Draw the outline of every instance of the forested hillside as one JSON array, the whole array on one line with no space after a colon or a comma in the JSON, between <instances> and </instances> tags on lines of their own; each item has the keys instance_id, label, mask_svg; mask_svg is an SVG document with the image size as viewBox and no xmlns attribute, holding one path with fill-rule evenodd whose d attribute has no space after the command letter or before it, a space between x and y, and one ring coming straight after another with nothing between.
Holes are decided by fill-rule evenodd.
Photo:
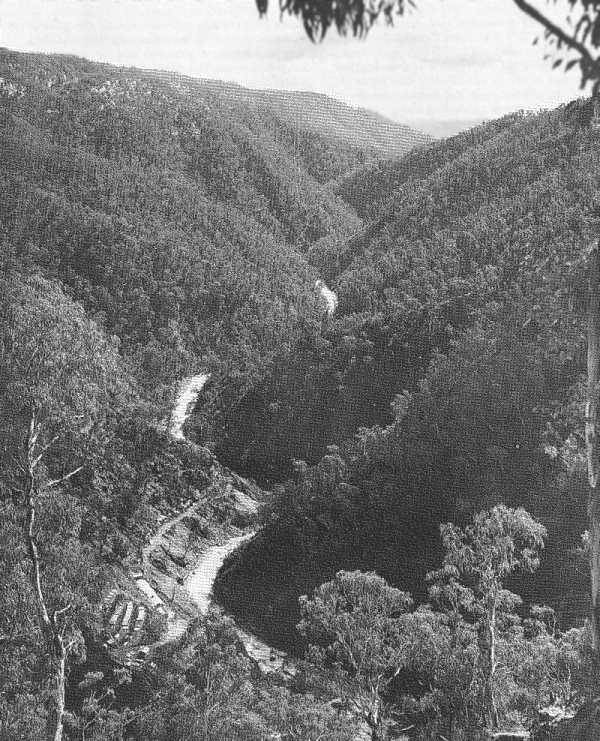
<instances>
[{"instance_id":1,"label":"forested hillside","mask_svg":"<svg viewBox=\"0 0 600 741\"><path fill-rule=\"evenodd\" d=\"M146 540L169 511L211 486L197 529L202 542L224 536L235 514L208 450L177 447L160 431L180 380L191 373L208 372L213 380L203 396L207 406L201 441L220 440L221 416L263 377L275 357L311 327L317 333L323 308L313 285L318 275L305 258L312 243L332 230L353 230L360 221L326 183L375 156L374 151L345 145L333 131L329 138L307 133L263 103L254 106L219 94L209 85L183 78L113 68L73 58L25 55L3 50L0 54L0 260L2 273L0 351L1 435L4 464L0 484L3 504L0 647L2 654L0 737L40 739L49 720L46 676L58 658L59 633L47 643L49 630L34 620L44 598L50 615L66 614L58 629L69 636L69 663L78 667L67 689L67 702L74 711L88 694L77 686L86 670L104 667L103 706L88 708L67 733L112 739L111 692L119 686L119 706L132 700L101 647L105 591L131 569ZM41 561L42 598L28 587L31 552ZM26 538L28 516L34 523L30 551ZM138 703L147 699L136 680ZM116 713L115 729L126 720Z\"/></svg>"},{"instance_id":2,"label":"forested hillside","mask_svg":"<svg viewBox=\"0 0 600 741\"><path fill-rule=\"evenodd\" d=\"M122 352L132 360L139 382L153 395L195 367L211 367L225 384L230 403L263 373L274 351L290 344L302 322L317 322L318 312L313 286L316 275L304 257L311 244L332 230L352 230L358 221L349 208L322 183L373 155L297 129L266 106L255 107L219 94L210 87L187 79L120 70L71 58L29 57L4 51L0 59L2 114L0 139L3 261L60 280L95 320L121 339Z\"/></svg>"},{"instance_id":3,"label":"forested hillside","mask_svg":"<svg viewBox=\"0 0 600 741\"><path fill-rule=\"evenodd\" d=\"M291 123L297 129L331 139L338 140L361 150L375 151L387 157L399 157L415 147L430 143L432 137L408 126L400 124L371 111L342 104L326 95L303 91L259 90L249 90L240 86L225 82L202 80L203 84L209 86L220 94L236 101L241 100L254 107L266 107L275 112L278 117ZM341 175L347 174L340 170Z\"/></svg>"},{"instance_id":4,"label":"forested hillside","mask_svg":"<svg viewBox=\"0 0 600 741\"><path fill-rule=\"evenodd\" d=\"M231 85L93 63L75 58L26 55L1 50L0 59L0 443L4 463L0 476L0 741L55 739L60 724L63 741L297 741L386 741L392 738L475 740L499 724L533 729L541 706L587 696L591 663L587 635L581 628L586 602L583 400L585 267L600 222L598 130L581 126L584 104L534 114L513 114L440 143L320 96L243 90ZM188 588L201 557L227 552L242 543L222 568L212 595L238 623L215 608L196 610ZM328 308L318 293L323 279L338 296ZM199 586L195 604L208 603L213 582ZM172 430L174 400L180 427Z\"/></svg>"},{"instance_id":5,"label":"forested hillside","mask_svg":"<svg viewBox=\"0 0 600 741\"><path fill-rule=\"evenodd\" d=\"M312 346L301 345L293 369L284 361L262 393L271 401L269 423L256 422L253 448L268 457L278 445L314 466L298 462L292 480L281 489L272 521L223 576L222 599L235 606L246 588L264 597L253 620L273 639L286 634L292 641L299 612L286 609L341 567L375 570L399 586L418 591L425 588L424 575L439 559L437 525L446 519L458 521L498 501L525 506L548 526L550 535L541 579L520 585L532 599L551 601L567 623L585 615L585 569L576 555L585 523L582 374L585 368L582 305L586 287L583 264L598 223L600 166L597 132L578 127L578 105L571 110L513 115L392 162L371 166L341 181L337 191L367 219L364 228L347 240L324 238L311 249L311 259L336 288L340 305L335 320ZM336 445L317 464L314 437L322 428L326 430L319 442ZM260 571L258 563L278 563L278 573Z\"/></svg>"}]
</instances>

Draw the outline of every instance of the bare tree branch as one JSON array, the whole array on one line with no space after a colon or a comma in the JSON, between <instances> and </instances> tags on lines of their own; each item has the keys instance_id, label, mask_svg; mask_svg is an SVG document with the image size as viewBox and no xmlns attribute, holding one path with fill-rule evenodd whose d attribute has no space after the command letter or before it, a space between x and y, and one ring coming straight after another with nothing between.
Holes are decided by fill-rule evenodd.
<instances>
[{"instance_id":1,"label":"bare tree branch","mask_svg":"<svg viewBox=\"0 0 600 741\"><path fill-rule=\"evenodd\" d=\"M36 500L37 495L35 466L43 453L37 454L36 445L40 430L35 409L32 409L26 445L26 485L24 493L27 529L25 537L32 569L32 582L43 634L56 668L55 678L56 686L54 707L48 717L48 741L63 741L63 721L65 709L65 690L66 662L69 649L64 642L64 625L61 629L58 624L60 618L70 609L71 605L55 611L50 618L41 583L41 574L39 554L35 534ZM61 482L76 474L82 468L80 467L48 485L51 486Z\"/></svg>"},{"instance_id":2,"label":"bare tree branch","mask_svg":"<svg viewBox=\"0 0 600 741\"><path fill-rule=\"evenodd\" d=\"M57 619L65 614L71 609L72 605L68 603L65 607L58 610L54 611L53 616L53 622L56 624Z\"/></svg>"},{"instance_id":3,"label":"bare tree branch","mask_svg":"<svg viewBox=\"0 0 600 741\"><path fill-rule=\"evenodd\" d=\"M39 556L34 531L36 513L35 504L35 495L33 475L29 475L26 496L27 520L27 543L30 560L33 568L33 577L32 581L34 589L43 629L47 635L52 635L52 626L41 585L41 578Z\"/></svg>"},{"instance_id":4,"label":"bare tree branch","mask_svg":"<svg viewBox=\"0 0 600 741\"><path fill-rule=\"evenodd\" d=\"M59 439L60 435L56 434L47 444L43 446L40 452L32 462L33 467L37 466L41 460L43 456L55 442Z\"/></svg>"},{"instance_id":5,"label":"bare tree branch","mask_svg":"<svg viewBox=\"0 0 600 741\"><path fill-rule=\"evenodd\" d=\"M52 480L48 482L45 486L45 488L50 488L59 484L69 479L75 475L83 469L83 466L79 466L67 474L57 479Z\"/></svg>"}]
</instances>

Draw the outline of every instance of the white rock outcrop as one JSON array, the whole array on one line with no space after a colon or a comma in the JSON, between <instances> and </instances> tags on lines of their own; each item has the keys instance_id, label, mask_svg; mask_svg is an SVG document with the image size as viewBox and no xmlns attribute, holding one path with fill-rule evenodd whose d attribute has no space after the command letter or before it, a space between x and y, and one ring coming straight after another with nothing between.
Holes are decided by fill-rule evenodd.
<instances>
[{"instance_id":1,"label":"white rock outcrop","mask_svg":"<svg viewBox=\"0 0 600 741\"><path fill-rule=\"evenodd\" d=\"M326 307L326 312L329 317L333 317L338 305L338 300L337 295L333 290L329 289L322 279L318 279L315 283L315 287L325 303Z\"/></svg>"}]
</instances>

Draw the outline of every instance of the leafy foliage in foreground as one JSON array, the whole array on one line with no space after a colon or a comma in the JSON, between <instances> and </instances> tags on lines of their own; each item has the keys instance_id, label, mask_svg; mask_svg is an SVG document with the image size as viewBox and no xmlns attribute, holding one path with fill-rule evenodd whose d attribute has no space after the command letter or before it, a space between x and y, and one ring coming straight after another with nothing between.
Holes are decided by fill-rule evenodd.
<instances>
[{"instance_id":1,"label":"leafy foliage in foreground","mask_svg":"<svg viewBox=\"0 0 600 741\"><path fill-rule=\"evenodd\" d=\"M409 595L391 587L375 573L338 572L332 580L316 588L310 598L301 598L302 620L298 627L310 644L306 656L309 680L360 717L375 741L396 737L401 727L412 729L415 738L481 739L496 727L535 727L539 707L548 702L567 703L578 693L586 693L585 677L590 675L590 649L583 631L557 632L553 610L536 606L525 619L514 613L520 598L503 587L506 575L518 568L534 569L536 556L542 546L543 529L528 513L500 506L478 514L464 533L450 523L444 526L446 552L443 567L431 576L430 602L413 609ZM473 570L485 576L473 590ZM467 552L452 537L466 544Z\"/></svg>"}]
</instances>

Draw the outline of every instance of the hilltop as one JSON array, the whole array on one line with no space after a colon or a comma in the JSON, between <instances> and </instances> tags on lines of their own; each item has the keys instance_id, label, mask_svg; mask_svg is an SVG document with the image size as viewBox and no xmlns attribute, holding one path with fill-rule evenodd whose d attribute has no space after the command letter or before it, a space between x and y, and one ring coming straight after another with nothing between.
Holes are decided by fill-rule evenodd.
<instances>
[{"instance_id":1,"label":"hilltop","mask_svg":"<svg viewBox=\"0 0 600 741\"><path fill-rule=\"evenodd\" d=\"M300 129L334 140L343 142L348 146L375 152L380 155L389 158L402 156L415 147L423 146L432 142L435 138L417 129L396 122L368 109L351 106L323 94L305 91L293 91L250 89L231 83L207 80L199 80L200 85L228 98L244 102L255 107L264 106L274 111L280 117Z\"/></svg>"}]
</instances>

